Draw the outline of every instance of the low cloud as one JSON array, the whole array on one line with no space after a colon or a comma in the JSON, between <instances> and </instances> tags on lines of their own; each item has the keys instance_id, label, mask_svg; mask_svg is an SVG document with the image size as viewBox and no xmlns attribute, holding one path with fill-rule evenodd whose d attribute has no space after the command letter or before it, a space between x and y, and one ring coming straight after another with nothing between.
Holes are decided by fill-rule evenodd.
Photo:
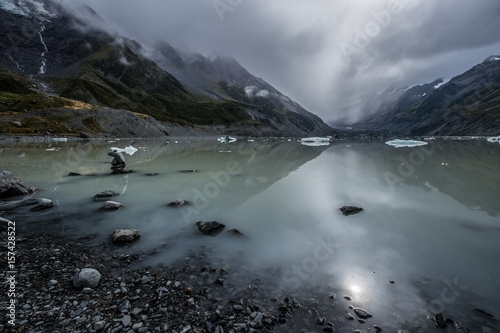
<instances>
[{"instance_id":1,"label":"low cloud","mask_svg":"<svg viewBox=\"0 0 500 333\"><path fill-rule=\"evenodd\" d=\"M438 77L448 78L459 74L493 54L500 54L500 3L496 0L483 0L474 2L467 0L426 1L422 0L349 0L302 2L292 4L285 0L266 1L262 0L222 0L212 1L186 0L176 2L156 0L141 2L133 0L75 0L70 2L61 0L67 5L86 4L95 10L108 24L109 29L147 45L163 40L178 48L208 55L224 55L234 57L253 74L264 79L281 91L326 120L342 117L358 117L356 110L340 111L339 107L353 101L363 94L383 89L394 84L408 85L433 81Z\"/></svg>"}]
</instances>

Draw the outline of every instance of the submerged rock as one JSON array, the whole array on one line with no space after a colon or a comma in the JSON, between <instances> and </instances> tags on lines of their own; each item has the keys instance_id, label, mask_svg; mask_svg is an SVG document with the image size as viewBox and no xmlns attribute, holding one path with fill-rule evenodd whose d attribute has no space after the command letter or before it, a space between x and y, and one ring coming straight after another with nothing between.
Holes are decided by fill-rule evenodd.
<instances>
[{"instance_id":1,"label":"submerged rock","mask_svg":"<svg viewBox=\"0 0 500 333\"><path fill-rule=\"evenodd\" d=\"M33 207L30 208L31 211L34 211L41 210L53 207L55 204L52 200L45 198L38 198L33 200L35 200L35 204L34 202Z\"/></svg>"},{"instance_id":2,"label":"submerged rock","mask_svg":"<svg viewBox=\"0 0 500 333\"><path fill-rule=\"evenodd\" d=\"M96 195L93 196L93 200L96 201L106 201L110 198L114 196L118 196L120 194L116 192L111 190L107 190L96 194Z\"/></svg>"},{"instance_id":3,"label":"submerged rock","mask_svg":"<svg viewBox=\"0 0 500 333\"><path fill-rule=\"evenodd\" d=\"M133 173L134 171L135 170L131 170L129 169L124 168L122 169L116 170L112 170L111 174L124 174Z\"/></svg>"},{"instance_id":4,"label":"submerged rock","mask_svg":"<svg viewBox=\"0 0 500 333\"><path fill-rule=\"evenodd\" d=\"M118 202L114 201L105 201L103 205L102 205L100 209L103 210L116 210L122 207L122 204Z\"/></svg>"},{"instance_id":5,"label":"submerged rock","mask_svg":"<svg viewBox=\"0 0 500 333\"><path fill-rule=\"evenodd\" d=\"M90 268L83 268L82 270L78 269L73 278L73 286L76 288L96 288L99 284L101 278L101 274L97 270Z\"/></svg>"},{"instance_id":6,"label":"submerged rock","mask_svg":"<svg viewBox=\"0 0 500 333\"><path fill-rule=\"evenodd\" d=\"M8 197L22 195L26 195L35 192L36 189L34 187L26 185L22 180L14 176L11 172L7 171L0 171L0 198L4 197Z\"/></svg>"},{"instance_id":7,"label":"submerged rock","mask_svg":"<svg viewBox=\"0 0 500 333\"><path fill-rule=\"evenodd\" d=\"M473 310L477 312L481 313L491 318L495 318L496 317L492 314L483 309L479 308L474 308Z\"/></svg>"},{"instance_id":8,"label":"submerged rock","mask_svg":"<svg viewBox=\"0 0 500 333\"><path fill-rule=\"evenodd\" d=\"M31 206L30 211L35 211L49 208L54 206L56 204L52 200L45 198L30 198L32 199L4 202L0 202L0 211L10 211L20 207Z\"/></svg>"},{"instance_id":9,"label":"submerged rock","mask_svg":"<svg viewBox=\"0 0 500 333\"><path fill-rule=\"evenodd\" d=\"M362 210L363 212L363 208L358 207L354 206L344 206L338 209L343 213L343 215L347 216L349 215L353 215L361 212Z\"/></svg>"},{"instance_id":10,"label":"submerged rock","mask_svg":"<svg viewBox=\"0 0 500 333\"><path fill-rule=\"evenodd\" d=\"M112 240L113 243L128 243L140 238L140 233L138 230L134 229L116 229L110 236Z\"/></svg>"},{"instance_id":11,"label":"submerged rock","mask_svg":"<svg viewBox=\"0 0 500 333\"><path fill-rule=\"evenodd\" d=\"M356 313L358 317L363 319L367 319L373 316L371 314L365 310L361 308L354 308L354 312Z\"/></svg>"},{"instance_id":12,"label":"submerged rock","mask_svg":"<svg viewBox=\"0 0 500 333\"><path fill-rule=\"evenodd\" d=\"M247 236L237 229L231 229L227 231L228 234L232 236L241 237L247 237Z\"/></svg>"},{"instance_id":13,"label":"submerged rock","mask_svg":"<svg viewBox=\"0 0 500 333\"><path fill-rule=\"evenodd\" d=\"M198 172L194 169L184 169L186 170L181 170L178 172L185 173L194 173Z\"/></svg>"},{"instance_id":14,"label":"submerged rock","mask_svg":"<svg viewBox=\"0 0 500 333\"><path fill-rule=\"evenodd\" d=\"M187 205L189 202L185 200L181 199L177 199L177 200L171 202L167 204L167 206L176 207Z\"/></svg>"},{"instance_id":15,"label":"submerged rock","mask_svg":"<svg viewBox=\"0 0 500 333\"><path fill-rule=\"evenodd\" d=\"M212 236L214 236L220 233L225 227L225 225L220 223L216 221L199 221L195 223L197 224L198 230L204 234Z\"/></svg>"}]
</instances>

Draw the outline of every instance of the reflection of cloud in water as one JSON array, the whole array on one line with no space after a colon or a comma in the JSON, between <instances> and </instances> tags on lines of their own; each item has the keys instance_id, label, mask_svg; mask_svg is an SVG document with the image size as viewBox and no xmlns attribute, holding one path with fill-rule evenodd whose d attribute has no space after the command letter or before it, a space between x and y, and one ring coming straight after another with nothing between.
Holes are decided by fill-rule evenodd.
<instances>
[{"instance_id":1,"label":"reflection of cloud in water","mask_svg":"<svg viewBox=\"0 0 500 333\"><path fill-rule=\"evenodd\" d=\"M62 223L43 219L27 223L30 227L63 232L75 237L97 233L94 241L99 244L116 228L138 228L144 236L127 250L149 252L158 248L158 252L142 263L168 263L182 257L189 250L202 249L225 263L241 269L268 272L262 279L281 290L288 287L294 295L308 299L324 292L336 292L338 304L364 307L382 322L396 323L391 328L410 329L429 313L429 303L438 300L447 280L458 278L459 284L467 287L453 303L446 304L446 311L453 319L466 321L471 307L484 307L499 314L500 308L493 296L500 293L497 282L500 277L497 231L499 207L495 201L499 196L498 155L489 149L497 146L485 141L435 142L424 147L434 150L405 178L397 170L413 157L408 154L423 147L413 147L407 151L393 148L381 142L336 142L327 147L308 147L295 141L285 142L278 140L232 143L231 152L219 153L223 145L217 142L200 140L196 143L134 142L134 146L148 148L139 150L126 161L136 173L125 175L109 175L109 160L103 158L110 147L103 145L90 146L83 160L73 166L94 172L96 176L67 177L57 178L47 165L78 147L69 145L61 146L60 152L38 153L28 147L21 148L26 155L22 165L15 156L21 152L17 148L2 151L2 161L7 166L18 165L25 181L39 187L57 201ZM201 236L194 225L195 221L212 219L225 223L227 229L235 228L247 235L247 239L232 238L224 231L216 237ZM110 214L97 211L101 204L90 201L93 195L106 189L118 189L121 195L114 198L125 206ZM363 213L345 217L337 209L344 205L355 205L364 208ZM176 199L194 201L189 207L167 208L166 203ZM385 176L388 172L403 179L391 189ZM342 299L343 294L353 296L351 303ZM193 168L194 173L179 173ZM150 178L146 173L159 173ZM26 160L35 161L31 167Z\"/></svg>"}]
</instances>

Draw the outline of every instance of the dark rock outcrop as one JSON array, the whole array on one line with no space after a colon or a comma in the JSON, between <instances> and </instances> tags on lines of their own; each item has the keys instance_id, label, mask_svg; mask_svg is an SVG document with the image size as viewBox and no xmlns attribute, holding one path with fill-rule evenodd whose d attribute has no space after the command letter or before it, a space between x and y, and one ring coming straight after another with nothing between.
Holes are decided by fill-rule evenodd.
<instances>
[{"instance_id":1,"label":"dark rock outcrop","mask_svg":"<svg viewBox=\"0 0 500 333\"><path fill-rule=\"evenodd\" d=\"M215 236L221 232L225 227L225 225L220 223L216 221L197 221L196 224L200 232L206 235Z\"/></svg>"},{"instance_id":2,"label":"dark rock outcrop","mask_svg":"<svg viewBox=\"0 0 500 333\"><path fill-rule=\"evenodd\" d=\"M120 194L116 192L111 190L107 190L96 194L96 195L93 196L93 200L96 201L106 201L111 198Z\"/></svg>"},{"instance_id":3,"label":"dark rock outcrop","mask_svg":"<svg viewBox=\"0 0 500 333\"><path fill-rule=\"evenodd\" d=\"M35 188L26 184L20 179L14 176L11 172L7 171L0 171L0 198L10 197L13 196L26 195L35 192Z\"/></svg>"},{"instance_id":4,"label":"dark rock outcrop","mask_svg":"<svg viewBox=\"0 0 500 333\"><path fill-rule=\"evenodd\" d=\"M139 231L135 229L116 229L110 236L111 239L113 243L118 244L129 243L134 241L139 238L141 236Z\"/></svg>"},{"instance_id":5,"label":"dark rock outcrop","mask_svg":"<svg viewBox=\"0 0 500 333\"><path fill-rule=\"evenodd\" d=\"M361 212L362 210L363 212L363 208L358 207L354 206L344 206L338 209L343 213L343 215L347 216L349 215L353 215Z\"/></svg>"}]
</instances>

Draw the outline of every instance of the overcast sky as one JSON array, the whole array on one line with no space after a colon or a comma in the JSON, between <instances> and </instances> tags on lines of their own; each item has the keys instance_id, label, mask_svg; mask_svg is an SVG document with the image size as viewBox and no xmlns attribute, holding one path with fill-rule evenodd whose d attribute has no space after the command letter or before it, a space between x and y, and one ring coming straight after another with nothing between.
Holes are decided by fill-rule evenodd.
<instances>
[{"instance_id":1,"label":"overcast sky","mask_svg":"<svg viewBox=\"0 0 500 333\"><path fill-rule=\"evenodd\" d=\"M392 84L410 85L428 82L440 77L447 79L459 74L493 54L500 54L500 1L494 0L237 0L71 0L89 5L105 19L117 32L147 45L161 39L178 48L207 54L232 56L253 74L262 78L315 114L327 121L345 115L338 112L338 106L355 99L361 94L376 89L380 90Z\"/></svg>"}]
</instances>

